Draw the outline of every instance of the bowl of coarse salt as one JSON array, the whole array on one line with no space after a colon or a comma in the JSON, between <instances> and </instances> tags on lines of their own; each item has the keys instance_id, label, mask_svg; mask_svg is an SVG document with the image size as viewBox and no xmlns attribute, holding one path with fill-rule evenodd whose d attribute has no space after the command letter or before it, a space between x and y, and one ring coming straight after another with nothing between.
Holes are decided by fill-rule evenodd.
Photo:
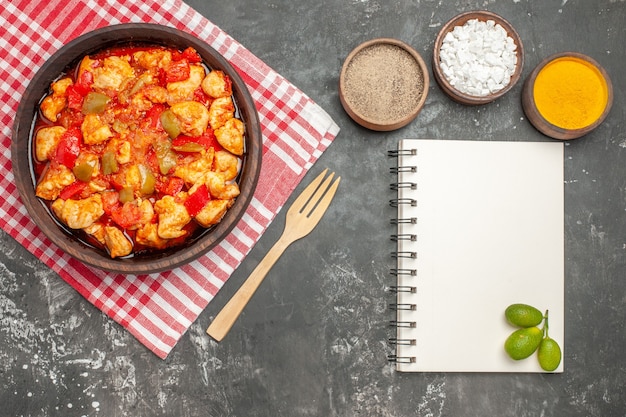
<instances>
[{"instance_id":1,"label":"bowl of coarse salt","mask_svg":"<svg viewBox=\"0 0 626 417\"><path fill-rule=\"evenodd\" d=\"M472 11L457 15L445 24L439 32L434 44L433 61L433 75L442 90L456 102L469 105L479 105L491 102L507 93L517 82L521 75L524 59L523 46L519 35L512 25L502 17L489 11Z\"/></svg>"}]
</instances>

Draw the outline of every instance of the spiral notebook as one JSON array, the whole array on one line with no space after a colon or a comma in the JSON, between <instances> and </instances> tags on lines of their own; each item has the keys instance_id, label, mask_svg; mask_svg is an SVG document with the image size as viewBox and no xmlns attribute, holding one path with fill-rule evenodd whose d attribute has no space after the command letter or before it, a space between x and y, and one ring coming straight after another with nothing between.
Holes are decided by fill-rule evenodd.
<instances>
[{"instance_id":1,"label":"spiral notebook","mask_svg":"<svg viewBox=\"0 0 626 417\"><path fill-rule=\"evenodd\" d=\"M397 159L390 170L397 175L391 189L398 192L389 203L397 209L397 217L391 221L398 229L392 236L397 246L392 254L397 260L397 266L391 270L391 308L395 310L394 335L390 340L395 351L388 357L400 372L543 372L535 355L520 361L511 360L504 351L504 340L516 329L506 322L503 311L512 303L528 303L543 311L549 310L549 334L564 350L564 203L563 144L559 142L529 142L405 139L389 155ZM564 371L561 363L555 372Z\"/></svg>"}]
</instances>

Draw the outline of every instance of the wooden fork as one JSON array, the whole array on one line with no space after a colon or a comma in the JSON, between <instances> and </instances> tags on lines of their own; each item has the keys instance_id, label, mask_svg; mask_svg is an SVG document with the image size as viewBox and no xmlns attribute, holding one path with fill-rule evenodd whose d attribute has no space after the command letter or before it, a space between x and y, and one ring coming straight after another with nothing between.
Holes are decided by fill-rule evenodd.
<instances>
[{"instance_id":1,"label":"wooden fork","mask_svg":"<svg viewBox=\"0 0 626 417\"><path fill-rule=\"evenodd\" d=\"M218 314L208 328L206 333L219 342L224 338L235 322L273 265L291 243L309 234L318 223L332 201L340 181L340 176L331 184L334 172L324 179L328 170L327 168L309 185L302 192L292 204L287 213L285 227L282 235L250 275L240 288Z\"/></svg>"}]
</instances>

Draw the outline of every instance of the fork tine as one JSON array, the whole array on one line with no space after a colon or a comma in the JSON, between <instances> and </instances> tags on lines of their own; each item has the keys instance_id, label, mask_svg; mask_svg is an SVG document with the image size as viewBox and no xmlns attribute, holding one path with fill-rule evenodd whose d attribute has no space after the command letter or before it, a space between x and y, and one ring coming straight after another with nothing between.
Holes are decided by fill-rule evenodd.
<instances>
[{"instance_id":1,"label":"fork tine","mask_svg":"<svg viewBox=\"0 0 626 417\"><path fill-rule=\"evenodd\" d=\"M306 201L304 206L298 211L308 217L316 206L320 201L322 197L329 187L330 183L333 178L335 173L331 172L325 179L323 183L318 187L313 195Z\"/></svg>"},{"instance_id":2,"label":"fork tine","mask_svg":"<svg viewBox=\"0 0 626 417\"><path fill-rule=\"evenodd\" d=\"M312 208L312 210L308 213L308 217L314 216L318 217L317 221L319 221L329 206L336 192L340 182L341 177L337 177L333 183L328 187L327 183L329 183L334 173L332 174L325 183L323 189L321 186L320 189L325 193L319 202L316 201L321 197L316 194L317 200L310 199L316 202Z\"/></svg>"},{"instance_id":3,"label":"fork tine","mask_svg":"<svg viewBox=\"0 0 626 417\"><path fill-rule=\"evenodd\" d=\"M299 213L305 205L309 200L322 181L328 170L327 168L319 174L301 193L292 204L290 208L296 209Z\"/></svg>"}]
</instances>

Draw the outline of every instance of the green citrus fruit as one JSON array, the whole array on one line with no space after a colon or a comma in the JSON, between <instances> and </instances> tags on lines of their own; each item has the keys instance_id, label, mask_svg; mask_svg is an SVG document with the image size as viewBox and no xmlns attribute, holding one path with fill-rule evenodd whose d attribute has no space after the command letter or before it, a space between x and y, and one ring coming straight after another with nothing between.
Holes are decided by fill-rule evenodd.
<instances>
[{"instance_id":1,"label":"green citrus fruit","mask_svg":"<svg viewBox=\"0 0 626 417\"><path fill-rule=\"evenodd\" d=\"M534 353L537 349L542 340L543 334L542 330L535 326L535 327L522 328L515 331L506 339L504 346L505 350L510 357L515 360L525 359Z\"/></svg>"},{"instance_id":2,"label":"green citrus fruit","mask_svg":"<svg viewBox=\"0 0 626 417\"><path fill-rule=\"evenodd\" d=\"M536 308L526 304L517 303L509 306L505 311L505 317L510 324L520 327L529 327L538 326L544 318L543 314Z\"/></svg>"},{"instance_id":3,"label":"green citrus fruit","mask_svg":"<svg viewBox=\"0 0 626 417\"><path fill-rule=\"evenodd\" d=\"M556 341L549 337L545 337L541 342L538 349L538 357L539 363L542 368L547 371L554 371L559 365L561 361L561 351L560 347Z\"/></svg>"}]
</instances>

